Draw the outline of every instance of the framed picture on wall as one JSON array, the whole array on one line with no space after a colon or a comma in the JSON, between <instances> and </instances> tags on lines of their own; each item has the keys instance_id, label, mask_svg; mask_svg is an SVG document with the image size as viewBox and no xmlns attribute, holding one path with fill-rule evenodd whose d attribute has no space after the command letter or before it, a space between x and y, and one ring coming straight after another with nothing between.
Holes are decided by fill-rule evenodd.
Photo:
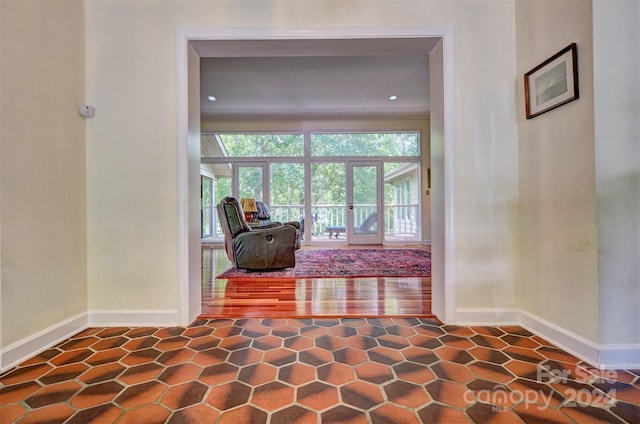
<instances>
[{"instance_id":1,"label":"framed picture on wall","mask_svg":"<svg viewBox=\"0 0 640 424\"><path fill-rule=\"evenodd\" d=\"M529 119L549 111L579 98L579 92L577 58L577 43L572 43L528 72L524 74L525 97L526 103L526 118Z\"/></svg>"}]
</instances>

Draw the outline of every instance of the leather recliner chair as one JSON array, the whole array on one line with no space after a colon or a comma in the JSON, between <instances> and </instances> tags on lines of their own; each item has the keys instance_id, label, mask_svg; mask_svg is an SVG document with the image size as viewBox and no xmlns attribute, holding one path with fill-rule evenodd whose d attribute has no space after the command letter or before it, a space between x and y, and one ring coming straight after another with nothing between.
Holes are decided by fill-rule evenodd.
<instances>
[{"instance_id":1,"label":"leather recliner chair","mask_svg":"<svg viewBox=\"0 0 640 424\"><path fill-rule=\"evenodd\" d=\"M295 251L300 245L300 232L294 225L275 222L266 225L256 226L250 226L246 221L239 201L235 197L227 196L216 206L220 223L225 236L225 249L228 257L237 268L249 270L276 270L295 266Z\"/></svg>"}]
</instances>

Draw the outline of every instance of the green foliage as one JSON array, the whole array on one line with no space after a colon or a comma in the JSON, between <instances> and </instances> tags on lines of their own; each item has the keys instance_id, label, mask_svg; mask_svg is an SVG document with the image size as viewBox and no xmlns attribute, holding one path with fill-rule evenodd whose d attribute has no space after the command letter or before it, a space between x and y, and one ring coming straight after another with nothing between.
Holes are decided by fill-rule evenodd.
<instances>
[{"instance_id":1,"label":"green foliage","mask_svg":"<svg viewBox=\"0 0 640 424\"><path fill-rule=\"evenodd\" d=\"M413 132L409 133L341 133L337 134L323 133L312 134L311 141L311 146L312 156L413 156L417 155L418 149L418 133Z\"/></svg>"},{"instance_id":2,"label":"green foliage","mask_svg":"<svg viewBox=\"0 0 640 424\"><path fill-rule=\"evenodd\" d=\"M304 205L304 166L300 163L272 163L270 166L270 172L271 200L272 204L283 205Z\"/></svg>"},{"instance_id":3,"label":"green foliage","mask_svg":"<svg viewBox=\"0 0 640 424\"><path fill-rule=\"evenodd\" d=\"M316 163L311 165L311 184L312 204L318 204L343 205L346 201L346 176L345 165L342 163Z\"/></svg>"},{"instance_id":4,"label":"green foliage","mask_svg":"<svg viewBox=\"0 0 640 424\"><path fill-rule=\"evenodd\" d=\"M214 190L214 204L217 204L223 198L231 194L231 177L218 177L215 179Z\"/></svg>"},{"instance_id":5,"label":"green foliage","mask_svg":"<svg viewBox=\"0 0 640 424\"><path fill-rule=\"evenodd\" d=\"M220 138L225 146L227 153L229 157L272 157L276 156L297 157L303 155L303 138L301 134L220 134Z\"/></svg>"}]
</instances>

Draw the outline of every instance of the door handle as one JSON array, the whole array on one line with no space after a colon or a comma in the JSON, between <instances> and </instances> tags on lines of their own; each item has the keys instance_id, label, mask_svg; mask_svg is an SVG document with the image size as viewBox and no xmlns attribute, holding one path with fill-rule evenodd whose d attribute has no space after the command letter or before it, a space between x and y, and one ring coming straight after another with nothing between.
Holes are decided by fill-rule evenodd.
<instances>
[{"instance_id":1,"label":"door handle","mask_svg":"<svg viewBox=\"0 0 640 424\"><path fill-rule=\"evenodd\" d=\"M353 210L353 204L349 204L348 207L350 210Z\"/></svg>"}]
</instances>

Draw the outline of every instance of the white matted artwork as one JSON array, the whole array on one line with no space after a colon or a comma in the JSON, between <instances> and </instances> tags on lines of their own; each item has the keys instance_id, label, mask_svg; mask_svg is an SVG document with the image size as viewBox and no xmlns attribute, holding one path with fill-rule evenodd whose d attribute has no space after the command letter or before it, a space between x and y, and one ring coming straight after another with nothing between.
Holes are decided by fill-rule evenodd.
<instances>
[{"instance_id":1,"label":"white matted artwork","mask_svg":"<svg viewBox=\"0 0 640 424\"><path fill-rule=\"evenodd\" d=\"M572 43L525 74L524 79L526 106L526 118L530 119L579 98L578 72L577 61L577 45Z\"/></svg>"}]
</instances>

